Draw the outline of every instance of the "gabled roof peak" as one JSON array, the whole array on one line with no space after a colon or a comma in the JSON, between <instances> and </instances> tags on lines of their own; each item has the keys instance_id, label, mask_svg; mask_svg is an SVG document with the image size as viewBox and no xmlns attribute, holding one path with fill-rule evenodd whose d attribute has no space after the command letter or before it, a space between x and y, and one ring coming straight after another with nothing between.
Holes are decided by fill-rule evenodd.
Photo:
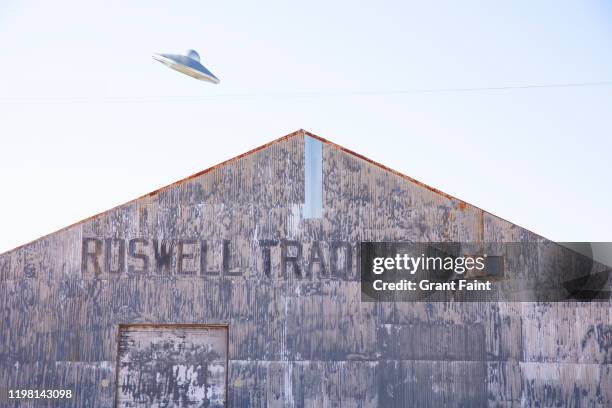
<instances>
[{"instance_id":1,"label":"gabled roof peak","mask_svg":"<svg viewBox=\"0 0 612 408\"><path fill-rule=\"evenodd\" d=\"M163 191L177 186L199 176L203 175L228 164L239 160L245 157L267 148L273 145L292 138L307 136L318 140L327 145L344 152L347 154L370 163L409 182L424 188L455 202L462 211L469 206L485 213L485 211L419 181L355 152L304 129L301 128L295 131L229 159L203 170L141 196L122 204L72 224L59 230L25 244L19 246L7 252L13 251L54 233L66 230L74 226L95 218L105 213L132 203L140 199L152 197Z\"/></svg>"}]
</instances>

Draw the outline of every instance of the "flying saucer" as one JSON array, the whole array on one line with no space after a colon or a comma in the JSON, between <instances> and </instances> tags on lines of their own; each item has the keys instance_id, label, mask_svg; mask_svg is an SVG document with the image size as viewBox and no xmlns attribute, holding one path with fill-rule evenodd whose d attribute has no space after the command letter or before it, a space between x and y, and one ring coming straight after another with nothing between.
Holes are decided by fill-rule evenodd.
<instances>
[{"instance_id":1,"label":"flying saucer","mask_svg":"<svg viewBox=\"0 0 612 408\"><path fill-rule=\"evenodd\" d=\"M194 50L188 50L186 55L168 54L154 54L152 58L175 70L192 77L201 80L217 84L221 81L216 76L200 63L200 55Z\"/></svg>"}]
</instances>

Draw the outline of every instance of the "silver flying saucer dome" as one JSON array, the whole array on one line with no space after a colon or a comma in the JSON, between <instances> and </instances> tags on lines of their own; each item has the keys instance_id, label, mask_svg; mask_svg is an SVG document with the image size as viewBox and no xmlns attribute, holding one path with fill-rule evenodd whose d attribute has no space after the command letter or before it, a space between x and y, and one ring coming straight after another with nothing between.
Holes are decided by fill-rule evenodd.
<instances>
[{"instance_id":1,"label":"silver flying saucer dome","mask_svg":"<svg viewBox=\"0 0 612 408\"><path fill-rule=\"evenodd\" d=\"M217 84L221 81L216 76L200 63L200 55L194 50L187 50L186 55L168 54L154 54L152 58L175 70L197 79Z\"/></svg>"}]
</instances>

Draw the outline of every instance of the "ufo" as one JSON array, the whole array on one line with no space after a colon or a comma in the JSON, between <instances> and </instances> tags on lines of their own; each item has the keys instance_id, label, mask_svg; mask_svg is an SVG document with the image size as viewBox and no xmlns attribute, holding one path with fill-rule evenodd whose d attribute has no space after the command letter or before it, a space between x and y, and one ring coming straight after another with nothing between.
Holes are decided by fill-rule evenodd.
<instances>
[{"instance_id":1,"label":"ufo","mask_svg":"<svg viewBox=\"0 0 612 408\"><path fill-rule=\"evenodd\" d=\"M216 76L200 63L200 55L194 50L188 50L185 55L169 54L153 54L153 59L154 59L173 69L197 79L217 84L221 81Z\"/></svg>"}]
</instances>

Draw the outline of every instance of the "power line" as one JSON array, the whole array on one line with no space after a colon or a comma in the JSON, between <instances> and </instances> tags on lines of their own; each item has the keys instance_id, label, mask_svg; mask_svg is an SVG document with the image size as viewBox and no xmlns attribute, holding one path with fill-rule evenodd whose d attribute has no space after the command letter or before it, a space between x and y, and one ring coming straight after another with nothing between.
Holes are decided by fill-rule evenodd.
<instances>
[{"instance_id":1,"label":"power line","mask_svg":"<svg viewBox=\"0 0 612 408\"><path fill-rule=\"evenodd\" d=\"M307 92L299 91L268 93L258 93L199 95L190 96L186 95L154 96L73 96L62 97L48 96L30 96L20 97L16 96L0 97L0 102L54 102L77 103L93 102L110 103L170 102L181 102L228 99L276 99L307 98L383 96L420 94L486 92L564 88L604 87L612 86L612 81L595 82L562 83L550 84L537 84L506 86L450 88L432 88L399 90L349 91Z\"/></svg>"}]
</instances>

